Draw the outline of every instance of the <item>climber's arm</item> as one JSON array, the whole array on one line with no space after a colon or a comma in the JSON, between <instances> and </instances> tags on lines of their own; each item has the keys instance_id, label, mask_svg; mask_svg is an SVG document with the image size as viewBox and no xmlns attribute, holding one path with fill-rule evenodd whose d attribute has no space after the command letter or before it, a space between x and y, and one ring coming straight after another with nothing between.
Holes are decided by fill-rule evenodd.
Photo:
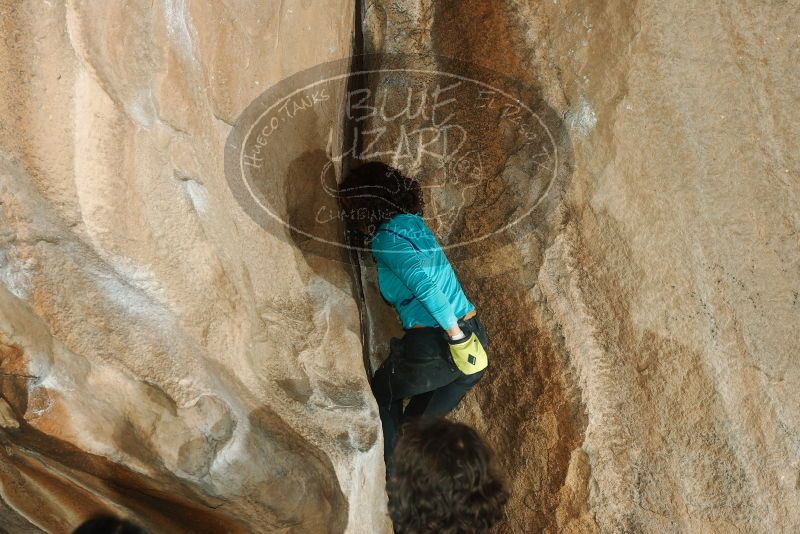
<instances>
[{"instance_id":1,"label":"climber's arm","mask_svg":"<svg viewBox=\"0 0 800 534\"><path fill-rule=\"evenodd\" d=\"M452 305L446 296L424 270L417 252L409 242L404 239L390 235L373 239L373 253L376 259L385 264L411 291L440 325L452 337L461 333Z\"/></svg>"}]
</instances>

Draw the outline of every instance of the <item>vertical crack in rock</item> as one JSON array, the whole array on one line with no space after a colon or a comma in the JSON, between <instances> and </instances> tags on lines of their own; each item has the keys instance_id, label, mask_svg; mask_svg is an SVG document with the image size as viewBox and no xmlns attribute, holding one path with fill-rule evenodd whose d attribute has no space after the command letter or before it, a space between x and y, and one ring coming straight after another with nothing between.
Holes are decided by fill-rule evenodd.
<instances>
[{"instance_id":1,"label":"vertical crack in rock","mask_svg":"<svg viewBox=\"0 0 800 534\"><path fill-rule=\"evenodd\" d=\"M479 246L446 250L489 331L491 370L454 414L487 436L509 473L512 497L501 533L800 532L800 388L798 320L800 316L799 107L797 72L800 18L795 2L532 1L324 0L297 2L75 2L0 2L0 84L0 525L10 532L68 532L91 513L106 511L133 516L152 531L187 532L383 533L388 529L377 415L366 378L388 352L388 339L402 334L394 312L378 295L369 253L331 261L308 252L282 221L264 221L245 209L223 170L228 137L249 105L295 73L353 52L400 54L439 82L450 65L462 60L463 74L511 79L553 135L550 149L534 150L509 123L469 100L463 125L480 138L486 173L479 187L468 181L477 166L457 167L465 190L428 189L433 228L447 247L489 233ZM285 135L265 172L291 223L314 223L310 208L325 195L307 178L330 160L337 145L362 147L350 124L334 124L333 114L310 112ZM406 96L402 74L349 79L349 88L391 88L390 96ZM513 219L519 208L503 193L542 200L522 223L501 231L496 223ZM433 180L444 171L405 161L409 173ZM540 173L555 154L567 155L548 181ZM339 104L345 88L337 87L328 102Z\"/></svg>"},{"instance_id":2,"label":"vertical crack in rock","mask_svg":"<svg viewBox=\"0 0 800 534\"><path fill-rule=\"evenodd\" d=\"M571 171L570 142L562 120L542 101L543 80L529 73L520 54L524 44L504 11L491 4L475 1L452 6L430 2L375 2L365 22L365 48L372 53L399 53L398 63L407 51L408 64L373 65L424 69L449 74L454 67L448 58L458 58L464 62L455 67L462 80L477 79L484 83L516 88L545 120L563 156L551 194L546 196L533 215L508 232L500 232L470 249L450 249L446 251L469 298L475 303L489 334L492 362L484 379L469 393L454 416L476 427L492 446L509 476L512 495L502 533L555 532L559 525L580 525L589 531L596 527L586 511L587 464L580 450L586 418L563 346L544 299L536 298L537 275L543 263L544 252L554 238L558 226L557 207ZM460 124L483 142L481 163L487 174L477 191L499 198L461 216L464 222L448 228L446 218L429 221L445 244L471 240L507 222L530 186L525 181L531 173L532 155L521 149L505 153L500 135L494 136L481 123L481 118L465 113ZM388 338L398 334L395 314L387 309L375 291L374 280L365 284L368 301L364 306L374 341L370 346L375 366L387 353ZM432 198L438 191L429 187L429 207L458 208L464 194ZM391 74L371 78L369 87L374 91L396 88L402 94L407 84L392 85L396 80ZM517 194L496 195L498 185L519 190ZM430 179L425 171L414 170L426 185ZM451 84L445 74L438 80L441 85ZM516 84L500 81L505 75L515 79ZM569 495L569 505L562 505L562 495ZM462 107L475 103L457 100Z\"/></svg>"},{"instance_id":3,"label":"vertical crack in rock","mask_svg":"<svg viewBox=\"0 0 800 534\"><path fill-rule=\"evenodd\" d=\"M359 308L360 331L364 365L368 380L372 379L373 369L371 364L370 349L370 339L371 325L369 319L368 310L365 306L365 297L363 271L361 263L361 253L355 248L350 247L348 251L348 259L350 263L350 271L355 289L355 298ZM365 5L363 0L354 0L354 17L350 73L345 94L348 96L366 87L366 75L353 74L364 70L364 52L363 19ZM353 118L352 109L347 109L345 116L342 154L349 151L350 157L344 159L342 163L342 177L346 176L352 167L353 157L361 153L364 138L356 133L357 127ZM345 238L346 245L352 245L349 233ZM356 105L347 98L344 106Z\"/></svg>"}]
</instances>

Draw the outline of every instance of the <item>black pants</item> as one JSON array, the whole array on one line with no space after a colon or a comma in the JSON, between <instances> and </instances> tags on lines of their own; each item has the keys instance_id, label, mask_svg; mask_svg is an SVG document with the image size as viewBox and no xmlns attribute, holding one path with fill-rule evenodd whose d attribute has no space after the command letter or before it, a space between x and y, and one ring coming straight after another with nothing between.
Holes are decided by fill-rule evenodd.
<instances>
[{"instance_id":1,"label":"black pants","mask_svg":"<svg viewBox=\"0 0 800 534\"><path fill-rule=\"evenodd\" d=\"M483 375L484 371L469 375L463 374L451 361L446 331L438 327L407 328L402 339L392 338L389 356L375 373L372 387L378 406L384 434L384 455L388 465L400 426L409 418L424 416L429 417L442 417L454 409L466 393ZM462 318L458 322L459 326L475 332L488 355L489 351L486 330L476 314L465 322ZM402 402L406 399L410 399L404 410Z\"/></svg>"}]
</instances>

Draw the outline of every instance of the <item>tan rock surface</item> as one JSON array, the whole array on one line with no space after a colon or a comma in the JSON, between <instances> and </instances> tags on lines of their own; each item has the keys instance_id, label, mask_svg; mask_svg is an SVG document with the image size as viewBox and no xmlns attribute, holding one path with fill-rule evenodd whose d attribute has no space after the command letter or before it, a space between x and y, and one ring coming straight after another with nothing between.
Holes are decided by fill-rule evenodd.
<instances>
[{"instance_id":1,"label":"tan rock surface","mask_svg":"<svg viewBox=\"0 0 800 534\"><path fill-rule=\"evenodd\" d=\"M576 2L476 1L460 2L375 2L365 12L367 50L426 52L468 60L523 81L560 114L570 136L575 166L566 192L534 227L515 234L503 250L455 265L467 293L477 304L493 344L492 370L464 404L457 417L476 425L495 446L510 474L513 494L507 521L497 532L704 532L795 532L800 530L800 370L798 366L800 310L800 163L798 159L800 14L794 2ZM468 224L443 238L456 241L471 236ZM507 205L477 214L478 218L500 217ZM509 157L505 172L520 164Z\"/></svg>"},{"instance_id":2,"label":"tan rock surface","mask_svg":"<svg viewBox=\"0 0 800 534\"><path fill-rule=\"evenodd\" d=\"M106 510L133 516L155 532L384 532L387 528L382 455L377 413L361 363L358 311L344 265L317 259L313 265L293 247L263 231L243 213L232 196L223 175L224 143L237 114L268 86L297 71L350 53L354 6L349 1L297 2L236 1L92 2L75 2L0 1L2 88L0 104L0 421L3 459L0 463L0 523L8 532L67 532L92 512ZM307 137L308 150L323 150L325 140Z\"/></svg>"},{"instance_id":3,"label":"tan rock surface","mask_svg":"<svg viewBox=\"0 0 800 534\"><path fill-rule=\"evenodd\" d=\"M318 2L73 2L0 1L2 91L0 105L0 522L8 532L67 532L89 514L103 509L134 516L154 530L200 532L383 532L388 529L377 415L362 366L358 312L346 267L308 254L262 230L240 210L223 177L223 148L234 119L263 89L294 72L350 53L354 3L325 0ZM440 54L473 62L520 81L531 97L553 109L562 159L557 187L525 225L500 236L484 254L465 255L455 266L491 337L492 370L456 413L487 436L509 472L513 498L500 532L794 532L800 530L800 413L797 326L800 322L800 164L798 160L800 15L792 2L543 2L456 2L372 1L363 6L367 50ZM483 135L492 183L518 188L531 158L523 151L510 155L514 136L486 128L479 113L467 126ZM368 355L376 366L398 324L374 291L374 275L365 269ZM514 213L514 206L503 200L471 214L440 236L447 242L467 239ZM326 140L308 136L308 154L324 154Z\"/></svg>"}]
</instances>

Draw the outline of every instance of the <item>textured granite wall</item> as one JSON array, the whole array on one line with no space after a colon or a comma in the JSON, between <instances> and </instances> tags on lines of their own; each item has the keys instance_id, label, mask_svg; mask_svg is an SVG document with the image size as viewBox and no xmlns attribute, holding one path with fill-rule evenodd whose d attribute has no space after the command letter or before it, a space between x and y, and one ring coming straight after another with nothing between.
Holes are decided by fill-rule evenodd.
<instances>
[{"instance_id":1,"label":"textured granite wall","mask_svg":"<svg viewBox=\"0 0 800 534\"><path fill-rule=\"evenodd\" d=\"M264 231L249 218L234 199L223 172L224 143L238 114L266 88L303 68L350 55L355 5L351 1L300 2L167 0L162 2L0 2L2 91L0 97L0 435L1 530L12 532L68 532L90 513L105 510L131 515L155 532L382 532L388 530L378 418L362 365L358 312L346 264L302 255L290 242ZM307 135L305 150L325 150L326 139Z\"/></svg>"}]
</instances>

